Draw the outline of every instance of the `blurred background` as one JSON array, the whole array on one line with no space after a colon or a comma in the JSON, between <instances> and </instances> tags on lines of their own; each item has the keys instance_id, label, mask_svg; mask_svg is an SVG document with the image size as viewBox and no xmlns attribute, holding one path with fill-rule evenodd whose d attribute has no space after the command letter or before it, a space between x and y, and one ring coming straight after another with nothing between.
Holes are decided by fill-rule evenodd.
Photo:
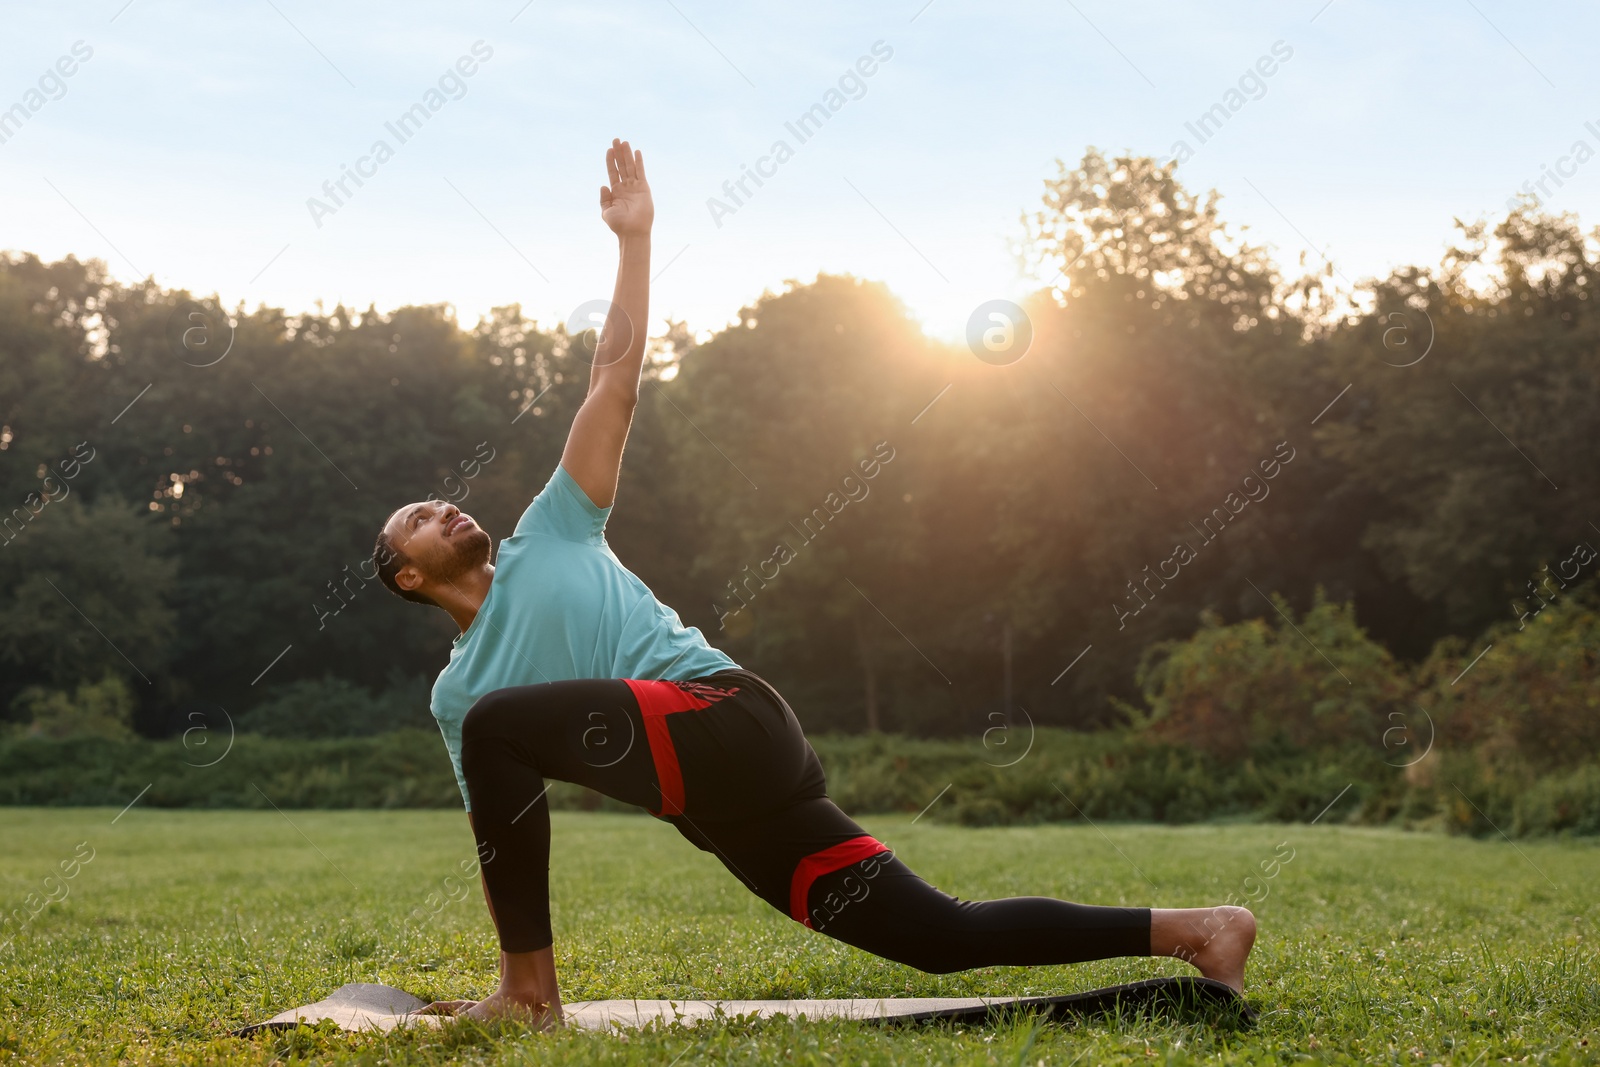
<instances>
[{"instance_id":1,"label":"blurred background","mask_svg":"<svg viewBox=\"0 0 1600 1067\"><path fill-rule=\"evenodd\" d=\"M595 204L612 135L643 148L658 206L650 366L608 535L616 554L692 625L785 692L823 752L836 793L854 810L941 809L971 823L1094 816L1186 820L1239 813L1308 818L1345 787L1344 818L1460 828L1600 831L1596 658L1597 233L1600 126L1577 6L1533 13L1502 3L1237 5L1224 12L1089 3L977 9L948 1L735 11L669 0L598 10L540 2L338 9L274 0L221 15L200 5L118 1L13 11L0 95L0 452L0 803L47 803L259 805L257 779L285 806L449 806L458 802L427 699L455 631L447 617L388 595L366 561L391 509L430 494L457 503L500 537L550 475L586 384L586 303L608 296L616 256Z\"/></svg>"}]
</instances>

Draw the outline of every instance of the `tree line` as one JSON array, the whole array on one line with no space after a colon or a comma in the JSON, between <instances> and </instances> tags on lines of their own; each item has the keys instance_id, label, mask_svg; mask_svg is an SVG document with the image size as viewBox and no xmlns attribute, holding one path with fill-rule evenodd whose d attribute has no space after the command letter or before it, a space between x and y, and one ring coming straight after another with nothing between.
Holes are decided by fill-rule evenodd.
<instances>
[{"instance_id":1,"label":"tree line","mask_svg":"<svg viewBox=\"0 0 1600 1067\"><path fill-rule=\"evenodd\" d=\"M1023 220L1022 261L1044 285L1024 303L1027 350L1013 359L931 340L883 285L832 274L761 296L704 341L679 322L655 340L608 537L619 557L712 642L779 685L811 729L971 735L1019 719L1088 730L1126 720L1146 650L1206 626L1308 610L1318 597L1353 605L1358 624L1394 658L1421 662L1440 641L1535 612L1552 565L1569 580L1577 545L1597 543L1596 235L1531 207L1461 227L1444 260L1339 289L1331 264L1293 275L1226 226L1216 196L1187 192L1170 164L1091 151L1046 180L1041 204ZM290 312L111 279L100 262L0 257L0 715L22 722L87 686L121 686L138 733L165 737L222 716L328 735L344 719L426 725L426 687L446 659L454 629L442 613L403 603L383 590L369 563L375 532L394 507L432 494L455 502L503 537L552 470L587 381L584 339L503 306L466 328L447 305Z\"/></svg>"}]
</instances>

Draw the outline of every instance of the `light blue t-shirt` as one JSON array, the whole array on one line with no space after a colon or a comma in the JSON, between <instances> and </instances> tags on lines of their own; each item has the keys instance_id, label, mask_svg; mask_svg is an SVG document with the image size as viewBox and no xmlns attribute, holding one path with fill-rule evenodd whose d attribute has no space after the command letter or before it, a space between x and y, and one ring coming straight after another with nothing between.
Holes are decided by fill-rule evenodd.
<instances>
[{"instance_id":1,"label":"light blue t-shirt","mask_svg":"<svg viewBox=\"0 0 1600 1067\"><path fill-rule=\"evenodd\" d=\"M698 629L684 626L675 612L656 599L646 585L619 562L602 535L611 508L598 508L560 465L525 511L512 536L501 542L489 591L473 623L455 639L449 662L433 686L431 708L443 735L466 807L472 807L461 765L461 730L465 715L478 698L499 688L564 680L620 678L681 680L703 677L738 665L726 654L708 644Z\"/></svg>"}]
</instances>

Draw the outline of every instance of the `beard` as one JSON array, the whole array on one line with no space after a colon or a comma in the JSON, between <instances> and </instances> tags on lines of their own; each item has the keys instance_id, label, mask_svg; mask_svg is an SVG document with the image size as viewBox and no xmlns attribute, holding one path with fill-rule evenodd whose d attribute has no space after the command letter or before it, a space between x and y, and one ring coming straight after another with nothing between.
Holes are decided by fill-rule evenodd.
<instances>
[{"instance_id":1,"label":"beard","mask_svg":"<svg viewBox=\"0 0 1600 1067\"><path fill-rule=\"evenodd\" d=\"M472 570L480 567L488 562L492 545L491 537L480 528L475 527L470 531L462 533L448 543L446 552L433 569L440 580L451 581Z\"/></svg>"}]
</instances>

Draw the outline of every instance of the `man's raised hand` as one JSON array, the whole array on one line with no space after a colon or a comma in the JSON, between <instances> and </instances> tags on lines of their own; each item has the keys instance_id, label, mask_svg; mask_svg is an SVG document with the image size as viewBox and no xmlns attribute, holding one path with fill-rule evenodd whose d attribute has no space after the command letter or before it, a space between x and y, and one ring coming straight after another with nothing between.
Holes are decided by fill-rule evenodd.
<instances>
[{"instance_id":1,"label":"man's raised hand","mask_svg":"<svg viewBox=\"0 0 1600 1067\"><path fill-rule=\"evenodd\" d=\"M620 237L648 235L651 229L654 211L651 193L645 176L642 153L632 150L628 142L614 139L612 147L607 150L606 157L609 185L600 188L600 202L603 219L610 229Z\"/></svg>"},{"instance_id":2,"label":"man's raised hand","mask_svg":"<svg viewBox=\"0 0 1600 1067\"><path fill-rule=\"evenodd\" d=\"M609 508L614 501L623 450L638 399L649 312L650 252L654 208L640 153L634 152L627 142L616 140L606 154L609 183L600 193L603 220L618 237L619 264L609 312L594 351L588 394L576 415L560 462L596 508Z\"/></svg>"}]
</instances>

